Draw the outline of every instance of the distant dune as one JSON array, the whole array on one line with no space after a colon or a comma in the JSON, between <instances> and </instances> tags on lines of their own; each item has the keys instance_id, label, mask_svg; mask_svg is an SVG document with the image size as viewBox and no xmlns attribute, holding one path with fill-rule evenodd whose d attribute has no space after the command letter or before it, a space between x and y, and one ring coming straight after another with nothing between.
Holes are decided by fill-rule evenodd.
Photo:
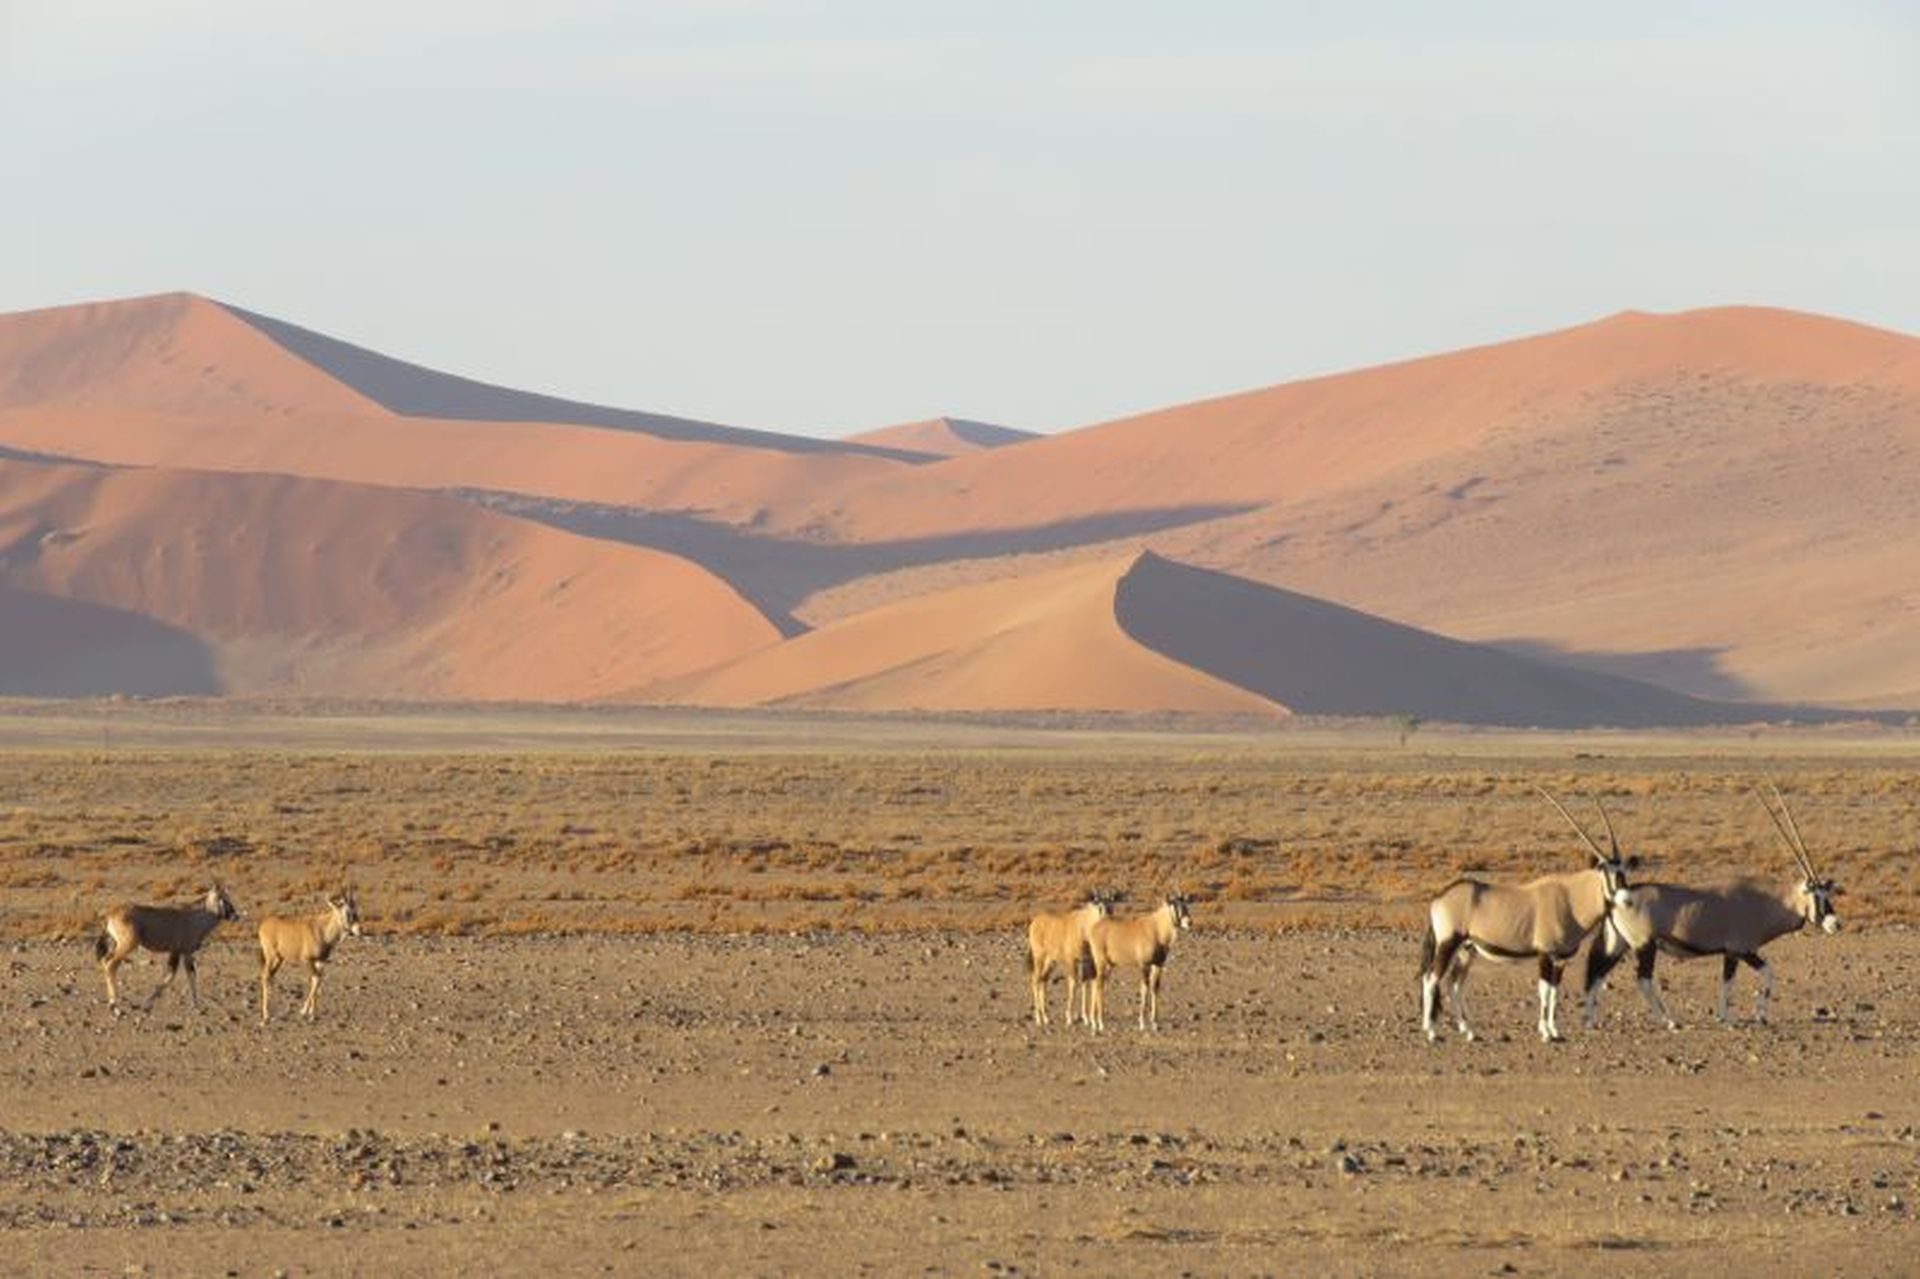
<instances>
[{"instance_id":1,"label":"distant dune","mask_svg":"<svg viewBox=\"0 0 1920 1279\"><path fill-rule=\"evenodd\" d=\"M277 473L404 487L495 489L748 521L927 458L894 450L739 430L513 392L433 372L196 296L169 295L0 316L0 446L123 465ZM496 411L512 421L473 420L482 411ZM442 409L442 416L412 414L415 409Z\"/></svg>"},{"instance_id":2,"label":"distant dune","mask_svg":"<svg viewBox=\"0 0 1920 1279\"><path fill-rule=\"evenodd\" d=\"M275 319L184 293L0 316L0 691L270 691L465 698L662 696L684 701L942 710L1087 710L1373 714L1532 724L1697 722L1805 703L1900 709L1920 690L1920 502L1920 339L1823 317L1747 306L1613 317L1556 333L1281 385L1041 437L948 417L822 442L565 400L438 373Z\"/></svg>"},{"instance_id":3,"label":"distant dune","mask_svg":"<svg viewBox=\"0 0 1920 1279\"><path fill-rule=\"evenodd\" d=\"M1039 438L1037 433L986 423L942 416L931 419L882 428L846 437L848 442L906 450L937 457L953 457L981 451L1001 448Z\"/></svg>"},{"instance_id":4,"label":"distant dune","mask_svg":"<svg viewBox=\"0 0 1920 1279\"><path fill-rule=\"evenodd\" d=\"M861 614L653 692L670 700L723 705L790 705L854 710L1169 711L1211 714L1414 715L1424 719L1553 727L1699 724L1754 719L1754 709L1713 705L1628 679L1577 671L1439 637L1321 601L1144 554L928 594Z\"/></svg>"},{"instance_id":5,"label":"distant dune","mask_svg":"<svg viewBox=\"0 0 1920 1279\"><path fill-rule=\"evenodd\" d=\"M647 550L579 538L440 497L293 478L67 466L0 461L0 585L10 692L270 692L427 698L577 700L751 650L779 637L774 627L728 586L688 561Z\"/></svg>"}]
</instances>

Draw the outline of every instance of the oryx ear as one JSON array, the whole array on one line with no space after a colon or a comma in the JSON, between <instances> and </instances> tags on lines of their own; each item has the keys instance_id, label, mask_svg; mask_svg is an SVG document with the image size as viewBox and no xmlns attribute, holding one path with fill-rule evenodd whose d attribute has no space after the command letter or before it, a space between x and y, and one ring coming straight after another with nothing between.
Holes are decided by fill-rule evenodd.
<instances>
[{"instance_id":1,"label":"oryx ear","mask_svg":"<svg viewBox=\"0 0 1920 1279\"><path fill-rule=\"evenodd\" d=\"M1638 870L1643 866L1644 862L1642 857L1637 854L1627 856L1625 864L1629 870Z\"/></svg>"}]
</instances>

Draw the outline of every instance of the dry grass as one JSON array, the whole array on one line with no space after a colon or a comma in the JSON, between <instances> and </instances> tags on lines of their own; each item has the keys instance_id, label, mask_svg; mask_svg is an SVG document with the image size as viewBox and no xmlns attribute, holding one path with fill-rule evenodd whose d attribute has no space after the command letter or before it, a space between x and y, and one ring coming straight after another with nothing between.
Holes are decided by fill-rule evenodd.
<instances>
[{"instance_id":1,"label":"dry grass","mask_svg":"<svg viewBox=\"0 0 1920 1279\"><path fill-rule=\"evenodd\" d=\"M1848 913L1860 922L1920 919L1911 873L1920 827L1911 761L1883 741L1864 751L1812 737L1728 748L1691 739L1436 739L1404 751L1378 730L1319 738L1120 735L1023 739L1013 746L883 744L800 749L804 724L782 752L758 736L751 751L691 747L438 754L286 749L18 749L0 754L0 926L11 936L78 936L115 900L187 898L218 876L250 914L311 907L334 884L356 884L374 927L400 933L897 930L1007 928L1098 883L1120 887L1137 903L1176 883L1206 899L1202 923L1268 929L1413 920L1418 903L1458 871L1517 876L1580 863L1579 845L1532 788L1539 782L1569 798L1604 795L1627 843L1675 879L1787 869L1788 861L1749 787L1772 779L1791 795L1816 855L1849 888Z\"/></svg>"}]
</instances>

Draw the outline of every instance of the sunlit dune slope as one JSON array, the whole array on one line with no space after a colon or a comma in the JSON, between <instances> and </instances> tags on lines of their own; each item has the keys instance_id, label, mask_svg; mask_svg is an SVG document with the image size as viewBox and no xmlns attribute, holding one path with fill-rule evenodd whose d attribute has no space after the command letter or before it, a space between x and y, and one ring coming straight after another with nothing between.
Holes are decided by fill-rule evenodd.
<instances>
[{"instance_id":1,"label":"sunlit dune slope","mask_svg":"<svg viewBox=\"0 0 1920 1279\"><path fill-rule=\"evenodd\" d=\"M449 498L294 478L3 462L0 466L0 603L9 624L31 622L37 653L57 652L63 616L87 646L112 648L111 619L128 618L127 667L116 689L89 673L87 691L220 691L448 698L574 700L682 673L773 641L778 632L727 585L688 561L653 551L584 539L494 514ZM144 663L163 657L185 671L170 689ZM45 692L60 692L69 676L50 666ZM182 657L183 636L202 647L198 666ZM17 668L7 682L13 692L33 682Z\"/></svg>"}]
</instances>

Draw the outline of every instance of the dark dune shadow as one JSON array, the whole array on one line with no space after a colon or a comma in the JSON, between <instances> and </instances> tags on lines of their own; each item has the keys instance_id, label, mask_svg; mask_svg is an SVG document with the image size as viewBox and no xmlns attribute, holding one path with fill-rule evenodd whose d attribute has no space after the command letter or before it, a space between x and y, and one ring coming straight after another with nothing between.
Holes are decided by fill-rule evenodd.
<instances>
[{"instance_id":1,"label":"dark dune shadow","mask_svg":"<svg viewBox=\"0 0 1920 1279\"><path fill-rule=\"evenodd\" d=\"M112 464L57 454L40 452L16 448L0 444L0 461L14 461L48 465L82 466L92 468L106 468Z\"/></svg>"},{"instance_id":2,"label":"dark dune shadow","mask_svg":"<svg viewBox=\"0 0 1920 1279\"><path fill-rule=\"evenodd\" d=\"M725 426L689 419L585 403L493 385L411 364L287 322L223 303L219 305L294 355L395 413L462 420L555 422L637 432L671 440L722 444L800 454L858 454L916 463L942 460L919 452Z\"/></svg>"},{"instance_id":3,"label":"dark dune shadow","mask_svg":"<svg viewBox=\"0 0 1920 1279\"><path fill-rule=\"evenodd\" d=\"M1122 581L1116 609L1120 624L1139 641L1171 658L1304 713L1343 716L1410 716L1461 723L1543 728L1676 727L1780 720L1814 721L1870 718L1856 713L1753 703L1723 703L1694 698L1624 677L1546 663L1485 646L1456 641L1323 601L1220 573L1146 556Z\"/></svg>"},{"instance_id":4,"label":"dark dune shadow","mask_svg":"<svg viewBox=\"0 0 1920 1279\"><path fill-rule=\"evenodd\" d=\"M808 629L791 615L794 608L815 592L862 577L904 568L954 561L1060 550L1157 532L1254 510L1248 505L1210 505L1123 512L1019 529L867 544L826 544L758 536L733 526L675 514L526 497L518 494L458 490L456 494L497 510L585 535L663 550L693 560L724 578L790 637Z\"/></svg>"},{"instance_id":5,"label":"dark dune shadow","mask_svg":"<svg viewBox=\"0 0 1920 1279\"><path fill-rule=\"evenodd\" d=\"M956 418L945 418L947 425L956 437L984 449L997 449L1040 438L1038 433L994 424Z\"/></svg>"},{"instance_id":6,"label":"dark dune shadow","mask_svg":"<svg viewBox=\"0 0 1920 1279\"><path fill-rule=\"evenodd\" d=\"M1695 697L1736 701L1754 698L1758 690L1720 666L1725 648L1689 648L1618 654L1583 653L1542 641L1522 639L1487 640L1487 646L1543 663L1635 679Z\"/></svg>"},{"instance_id":7,"label":"dark dune shadow","mask_svg":"<svg viewBox=\"0 0 1920 1279\"><path fill-rule=\"evenodd\" d=\"M0 696L72 698L122 694L152 696L222 694L225 690L217 674L210 649L196 637L142 615L89 603L47 596L0 583Z\"/></svg>"}]
</instances>

